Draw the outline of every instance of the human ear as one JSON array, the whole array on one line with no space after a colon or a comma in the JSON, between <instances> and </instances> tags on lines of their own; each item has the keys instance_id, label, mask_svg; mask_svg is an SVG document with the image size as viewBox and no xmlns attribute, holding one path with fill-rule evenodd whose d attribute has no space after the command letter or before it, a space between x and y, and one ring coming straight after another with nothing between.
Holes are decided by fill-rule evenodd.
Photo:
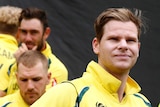
<instances>
[{"instance_id":1,"label":"human ear","mask_svg":"<svg viewBox=\"0 0 160 107\"><path fill-rule=\"evenodd\" d=\"M47 75L48 80L47 83L48 85L50 83L51 77L51 73L50 71Z\"/></svg>"},{"instance_id":2,"label":"human ear","mask_svg":"<svg viewBox=\"0 0 160 107\"><path fill-rule=\"evenodd\" d=\"M141 43L139 41L138 46L139 52L140 50ZM138 52L137 57L139 57L139 53Z\"/></svg>"},{"instance_id":3,"label":"human ear","mask_svg":"<svg viewBox=\"0 0 160 107\"><path fill-rule=\"evenodd\" d=\"M92 47L95 54L98 54L99 52L99 42L97 38L95 37L92 42Z\"/></svg>"},{"instance_id":4,"label":"human ear","mask_svg":"<svg viewBox=\"0 0 160 107\"><path fill-rule=\"evenodd\" d=\"M49 36L51 31L50 27L47 27L44 33L44 37L46 40Z\"/></svg>"}]
</instances>

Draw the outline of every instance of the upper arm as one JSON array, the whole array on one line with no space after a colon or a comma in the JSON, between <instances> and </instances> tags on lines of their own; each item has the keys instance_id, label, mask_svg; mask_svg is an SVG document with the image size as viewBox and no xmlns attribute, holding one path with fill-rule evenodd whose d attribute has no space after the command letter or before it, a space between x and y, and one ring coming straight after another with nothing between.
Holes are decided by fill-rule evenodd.
<instances>
[{"instance_id":1,"label":"upper arm","mask_svg":"<svg viewBox=\"0 0 160 107\"><path fill-rule=\"evenodd\" d=\"M55 86L50 89L38 100L30 107L73 107L75 104L77 96L77 93L75 89L72 85L67 83L68 84L62 83L63 84L59 84Z\"/></svg>"}]
</instances>

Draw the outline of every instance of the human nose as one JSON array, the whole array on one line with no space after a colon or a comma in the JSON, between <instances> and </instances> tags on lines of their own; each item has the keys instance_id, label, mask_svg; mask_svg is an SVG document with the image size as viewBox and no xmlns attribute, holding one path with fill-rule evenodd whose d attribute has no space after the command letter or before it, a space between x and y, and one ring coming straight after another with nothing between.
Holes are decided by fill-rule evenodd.
<instances>
[{"instance_id":1,"label":"human nose","mask_svg":"<svg viewBox=\"0 0 160 107\"><path fill-rule=\"evenodd\" d=\"M29 33L28 32L25 39L29 41L30 40L32 40L31 34Z\"/></svg>"},{"instance_id":2,"label":"human nose","mask_svg":"<svg viewBox=\"0 0 160 107\"><path fill-rule=\"evenodd\" d=\"M29 89L27 90L32 90L34 88L34 84L30 79L27 83L27 86L25 86Z\"/></svg>"},{"instance_id":3,"label":"human nose","mask_svg":"<svg viewBox=\"0 0 160 107\"><path fill-rule=\"evenodd\" d=\"M128 49L128 45L126 39L125 41L124 39L120 41L118 47L120 49L127 50Z\"/></svg>"}]
</instances>

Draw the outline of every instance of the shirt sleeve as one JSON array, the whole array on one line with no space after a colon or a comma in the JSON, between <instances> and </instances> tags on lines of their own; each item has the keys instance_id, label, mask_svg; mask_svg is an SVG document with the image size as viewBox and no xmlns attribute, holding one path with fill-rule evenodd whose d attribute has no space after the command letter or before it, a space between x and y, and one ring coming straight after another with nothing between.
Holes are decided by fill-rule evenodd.
<instances>
[{"instance_id":1,"label":"shirt sleeve","mask_svg":"<svg viewBox=\"0 0 160 107\"><path fill-rule=\"evenodd\" d=\"M68 83L67 84L65 83L61 83L63 84L59 84L55 86L50 89L38 100L32 105L30 106L33 107L74 107L76 102L77 94L77 93L75 89L72 85Z\"/></svg>"}]
</instances>

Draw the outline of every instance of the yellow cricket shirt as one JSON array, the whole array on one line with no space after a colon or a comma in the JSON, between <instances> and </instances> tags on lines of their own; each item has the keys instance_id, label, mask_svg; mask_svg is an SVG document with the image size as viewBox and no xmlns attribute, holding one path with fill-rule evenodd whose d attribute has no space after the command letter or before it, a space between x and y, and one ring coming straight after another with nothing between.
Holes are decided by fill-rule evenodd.
<instances>
[{"instance_id":1,"label":"yellow cricket shirt","mask_svg":"<svg viewBox=\"0 0 160 107\"><path fill-rule=\"evenodd\" d=\"M11 35L5 34L0 34L0 60L1 58L0 63L0 70L1 72L1 68L6 67L6 65L5 67L6 63L8 68L8 63L10 63L11 64L14 59L13 53L15 53L15 52L18 48L18 44L15 37Z\"/></svg>"},{"instance_id":2,"label":"yellow cricket shirt","mask_svg":"<svg viewBox=\"0 0 160 107\"><path fill-rule=\"evenodd\" d=\"M19 91L18 91L15 93L10 95L4 96L6 97L1 97L0 100L0 107L29 107L29 105L25 103L22 97L21 96Z\"/></svg>"},{"instance_id":3,"label":"yellow cricket shirt","mask_svg":"<svg viewBox=\"0 0 160 107\"><path fill-rule=\"evenodd\" d=\"M13 55L18 48L18 44L16 38L14 36L6 34L0 34L0 90L5 90L8 85L9 79L9 77L7 73L8 72L8 68L15 60L15 59Z\"/></svg>"},{"instance_id":4,"label":"yellow cricket shirt","mask_svg":"<svg viewBox=\"0 0 160 107\"><path fill-rule=\"evenodd\" d=\"M31 107L151 107L150 103L145 96L139 93L138 93L141 89L137 83L130 77L128 77L125 90L125 95L122 101L120 103L118 98L117 91L120 87L121 81L114 77L103 69L100 65L93 61L91 61L87 67L86 71L81 78L76 79L69 82L64 82L66 83L59 84L47 91L39 100L34 103ZM76 98L78 103L76 104ZM78 95L78 100L77 98Z\"/></svg>"}]
</instances>

